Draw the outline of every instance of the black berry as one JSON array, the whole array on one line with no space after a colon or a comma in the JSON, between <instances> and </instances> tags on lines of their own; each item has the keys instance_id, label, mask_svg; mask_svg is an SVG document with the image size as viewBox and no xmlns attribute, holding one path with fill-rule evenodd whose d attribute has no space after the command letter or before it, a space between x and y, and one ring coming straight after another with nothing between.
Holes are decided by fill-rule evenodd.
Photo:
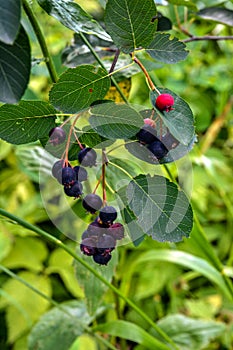
<instances>
[{"instance_id":1,"label":"black berry","mask_svg":"<svg viewBox=\"0 0 233 350\"><path fill-rule=\"evenodd\" d=\"M112 236L115 240L120 240L124 238L124 226L120 223L115 223L109 227L108 230L108 234Z\"/></svg>"},{"instance_id":2,"label":"black berry","mask_svg":"<svg viewBox=\"0 0 233 350\"><path fill-rule=\"evenodd\" d=\"M49 133L50 138L49 141L51 144L55 146L60 144L64 142L66 138L66 132L60 127L56 127L52 129L51 129Z\"/></svg>"},{"instance_id":3,"label":"black berry","mask_svg":"<svg viewBox=\"0 0 233 350\"><path fill-rule=\"evenodd\" d=\"M162 138L162 140L161 140L164 144L168 150L174 149L175 148L179 145L179 141L168 131Z\"/></svg>"},{"instance_id":4,"label":"black berry","mask_svg":"<svg viewBox=\"0 0 233 350\"><path fill-rule=\"evenodd\" d=\"M88 147L83 149L78 153L78 160L81 165L85 167L91 167L96 165L97 154L96 153L94 149Z\"/></svg>"},{"instance_id":5,"label":"black berry","mask_svg":"<svg viewBox=\"0 0 233 350\"><path fill-rule=\"evenodd\" d=\"M90 223L87 229L88 235L91 236L99 236L105 234L107 231L107 229L102 226L102 225L97 222L99 221L95 221L91 223Z\"/></svg>"},{"instance_id":6,"label":"black berry","mask_svg":"<svg viewBox=\"0 0 233 350\"><path fill-rule=\"evenodd\" d=\"M142 143L146 144L150 144L156 140L157 140L157 133L156 131L151 125L145 124L139 131L136 135L137 139Z\"/></svg>"},{"instance_id":7,"label":"black berry","mask_svg":"<svg viewBox=\"0 0 233 350\"><path fill-rule=\"evenodd\" d=\"M81 196L82 192L82 185L79 181L75 181L70 187L64 187L64 191L66 195L72 197L77 198Z\"/></svg>"},{"instance_id":8,"label":"black berry","mask_svg":"<svg viewBox=\"0 0 233 350\"><path fill-rule=\"evenodd\" d=\"M86 169L80 166L76 166L72 169L74 169L76 175L76 179L81 182L84 181L86 181L88 177L88 173L87 173Z\"/></svg>"},{"instance_id":9,"label":"black berry","mask_svg":"<svg viewBox=\"0 0 233 350\"><path fill-rule=\"evenodd\" d=\"M102 200L98 195L94 194L87 194L83 200L82 204L85 209L89 212L93 214L101 208L103 204Z\"/></svg>"},{"instance_id":10,"label":"black berry","mask_svg":"<svg viewBox=\"0 0 233 350\"><path fill-rule=\"evenodd\" d=\"M148 148L157 159L159 160L166 156L166 155L168 152L168 150L164 144L159 140L157 140L148 146Z\"/></svg>"},{"instance_id":11,"label":"black berry","mask_svg":"<svg viewBox=\"0 0 233 350\"><path fill-rule=\"evenodd\" d=\"M103 265L107 265L107 264L111 259L112 255L111 257L111 254L94 254L93 256L93 260L98 264Z\"/></svg>"},{"instance_id":12,"label":"black berry","mask_svg":"<svg viewBox=\"0 0 233 350\"><path fill-rule=\"evenodd\" d=\"M69 187L70 186L74 183L76 179L76 175L74 170L72 169L74 168L69 167L65 167L63 168L62 169L62 183L65 187Z\"/></svg>"},{"instance_id":13,"label":"black berry","mask_svg":"<svg viewBox=\"0 0 233 350\"><path fill-rule=\"evenodd\" d=\"M97 239L97 244L98 252L102 254L103 253L109 253L113 250L115 249L116 243L115 239L112 236L108 235L103 235Z\"/></svg>"},{"instance_id":14,"label":"black berry","mask_svg":"<svg viewBox=\"0 0 233 350\"><path fill-rule=\"evenodd\" d=\"M117 217L117 212L115 208L111 206L106 206L100 210L99 214L99 218L101 222L106 223L112 223Z\"/></svg>"},{"instance_id":15,"label":"black berry","mask_svg":"<svg viewBox=\"0 0 233 350\"><path fill-rule=\"evenodd\" d=\"M89 237L91 238L84 238L81 243L80 246L80 250L86 255L91 256L97 253L96 246L96 239L93 237Z\"/></svg>"}]
</instances>

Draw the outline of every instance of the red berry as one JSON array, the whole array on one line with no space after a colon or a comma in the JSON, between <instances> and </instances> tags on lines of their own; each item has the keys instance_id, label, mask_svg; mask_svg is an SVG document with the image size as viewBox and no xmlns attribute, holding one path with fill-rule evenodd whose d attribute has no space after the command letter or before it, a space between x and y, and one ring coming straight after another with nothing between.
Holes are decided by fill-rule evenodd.
<instances>
[{"instance_id":1,"label":"red berry","mask_svg":"<svg viewBox=\"0 0 233 350\"><path fill-rule=\"evenodd\" d=\"M165 111L168 112L172 110L173 109L172 107L174 104L174 99L172 95L164 93L166 94L160 94L157 98L155 103L157 108L161 111Z\"/></svg>"}]
</instances>

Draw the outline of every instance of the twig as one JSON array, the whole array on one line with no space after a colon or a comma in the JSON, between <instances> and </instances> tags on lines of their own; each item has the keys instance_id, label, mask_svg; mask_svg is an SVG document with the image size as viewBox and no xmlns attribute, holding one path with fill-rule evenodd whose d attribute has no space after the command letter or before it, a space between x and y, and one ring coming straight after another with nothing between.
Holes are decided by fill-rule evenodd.
<instances>
[{"instance_id":1,"label":"twig","mask_svg":"<svg viewBox=\"0 0 233 350\"><path fill-rule=\"evenodd\" d=\"M182 40L183 44L184 43L195 41L213 40L217 41L222 40L233 40L233 36L217 36L207 35L205 36L193 36L189 38Z\"/></svg>"}]
</instances>

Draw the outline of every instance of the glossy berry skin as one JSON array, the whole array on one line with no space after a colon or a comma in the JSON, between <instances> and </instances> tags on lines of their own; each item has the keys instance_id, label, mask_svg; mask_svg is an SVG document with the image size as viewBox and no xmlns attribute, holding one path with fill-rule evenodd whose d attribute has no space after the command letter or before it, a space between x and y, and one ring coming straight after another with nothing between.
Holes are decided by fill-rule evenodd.
<instances>
[{"instance_id":1,"label":"glossy berry skin","mask_svg":"<svg viewBox=\"0 0 233 350\"><path fill-rule=\"evenodd\" d=\"M157 140L148 146L148 148L157 159L159 160L166 156L166 155L168 152L168 150L164 144L159 140Z\"/></svg>"},{"instance_id":2,"label":"glossy berry skin","mask_svg":"<svg viewBox=\"0 0 233 350\"><path fill-rule=\"evenodd\" d=\"M97 242L97 249L99 253L109 253L113 250L115 249L116 243L115 239L112 236L108 235L104 235L100 237L98 237Z\"/></svg>"},{"instance_id":3,"label":"glossy berry skin","mask_svg":"<svg viewBox=\"0 0 233 350\"><path fill-rule=\"evenodd\" d=\"M94 254L93 257L94 262L96 262L98 264L103 265L107 265L107 264L111 259L112 258L111 254Z\"/></svg>"},{"instance_id":4,"label":"glossy berry skin","mask_svg":"<svg viewBox=\"0 0 233 350\"><path fill-rule=\"evenodd\" d=\"M155 103L156 107L161 111L165 111L168 112L172 110L173 109L172 107L174 104L174 99L172 95L166 93L164 94L160 94L157 98Z\"/></svg>"},{"instance_id":5,"label":"glossy berry skin","mask_svg":"<svg viewBox=\"0 0 233 350\"><path fill-rule=\"evenodd\" d=\"M99 218L102 223L108 223L112 224L113 222L117 217L117 212L115 208L111 206L106 206L100 210L99 214Z\"/></svg>"},{"instance_id":6,"label":"glossy berry skin","mask_svg":"<svg viewBox=\"0 0 233 350\"><path fill-rule=\"evenodd\" d=\"M111 225L108 229L108 234L112 236L115 240L120 240L124 238L124 226L120 223L115 223Z\"/></svg>"},{"instance_id":7,"label":"glossy berry skin","mask_svg":"<svg viewBox=\"0 0 233 350\"><path fill-rule=\"evenodd\" d=\"M70 187L76 180L76 175L74 170L72 169L74 168L69 167L65 167L63 168L62 169L62 184L66 187Z\"/></svg>"},{"instance_id":8,"label":"glossy berry skin","mask_svg":"<svg viewBox=\"0 0 233 350\"><path fill-rule=\"evenodd\" d=\"M137 138L141 143L146 144L150 144L156 140L157 140L157 133L155 129L150 125L149 124L145 124L139 131L136 135Z\"/></svg>"},{"instance_id":9,"label":"glossy berry skin","mask_svg":"<svg viewBox=\"0 0 233 350\"><path fill-rule=\"evenodd\" d=\"M89 237L91 238L84 238L81 243L80 245L80 249L85 255L90 256L91 256L97 253L96 244L96 239L93 237Z\"/></svg>"},{"instance_id":10,"label":"glossy berry skin","mask_svg":"<svg viewBox=\"0 0 233 350\"><path fill-rule=\"evenodd\" d=\"M73 170L74 170L76 175L76 179L81 182L84 181L86 181L88 177L88 173L87 173L86 169L80 166L74 166Z\"/></svg>"},{"instance_id":11,"label":"glossy berry skin","mask_svg":"<svg viewBox=\"0 0 233 350\"><path fill-rule=\"evenodd\" d=\"M95 150L89 147L82 149L78 154L78 160L81 165L85 167L91 167L96 165L97 154L96 154Z\"/></svg>"},{"instance_id":12,"label":"glossy berry skin","mask_svg":"<svg viewBox=\"0 0 233 350\"><path fill-rule=\"evenodd\" d=\"M60 127L56 127L52 129L51 129L49 133L49 138L50 136L49 142L53 145L55 146L60 144L64 142L66 138L66 132Z\"/></svg>"},{"instance_id":13,"label":"glossy berry skin","mask_svg":"<svg viewBox=\"0 0 233 350\"><path fill-rule=\"evenodd\" d=\"M86 195L82 202L83 207L89 212L93 214L101 208L103 204L102 200L98 195L94 194L89 194L87 195Z\"/></svg>"},{"instance_id":14,"label":"glossy berry skin","mask_svg":"<svg viewBox=\"0 0 233 350\"><path fill-rule=\"evenodd\" d=\"M82 185L79 181L75 181L70 187L64 187L64 191L66 195L72 197L77 198L81 196L82 192Z\"/></svg>"}]
</instances>

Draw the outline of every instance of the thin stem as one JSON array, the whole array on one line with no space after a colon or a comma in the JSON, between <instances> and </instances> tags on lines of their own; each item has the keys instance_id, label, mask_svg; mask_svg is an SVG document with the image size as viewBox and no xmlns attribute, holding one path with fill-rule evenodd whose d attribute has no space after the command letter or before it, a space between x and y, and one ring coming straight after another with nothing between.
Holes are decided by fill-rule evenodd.
<instances>
[{"instance_id":1,"label":"thin stem","mask_svg":"<svg viewBox=\"0 0 233 350\"><path fill-rule=\"evenodd\" d=\"M103 193L102 195L103 201L103 205L107 204L106 203L106 178L105 174L106 170L106 165L108 162L108 160L106 154L105 149L102 149L102 189Z\"/></svg>"},{"instance_id":2,"label":"thin stem","mask_svg":"<svg viewBox=\"0 0 233 350\"><path fill-rule=\"evenodd\" d=\"M156 88L151 79L146 69L139 59L135 56L134 55L133 60L134 62L139 65L139 66L143 72L147 79L149 85L152 91L156 91L159 95L161 94L159 90Z\"/></svg>"},{"instance_id":3,"label":"thin stem","mask_svg":"<svg viewBox=\"0 0 233 350\"><path fill-rule=\"evenodd\" d=\"M119 59L120 51L118 48L117 50L114 57L112 64L109 70L109 73L112 73L114 70L117 63L118 57Z\"/></svg>"},{"instance_id":4,"label":"thin stem","mask_svg":"<svg viewBox=\"0 0 233 350\"><path fill-rule=\"evenodd\" d=\"M193 36L189 38L182 40L182 42L186 43L194 41L198 41L211 40L219 41L220 40L233 40L233 36L217 36L208 35L200 37L198 36Z\"/></svg>"},{"instance_id":5,"label":"thin stem","mask_svg":"<svg viewBox=\"0 0 233 350\"><path fill-rule=\"evenodd\" d=\"M39 24L36 17L27 1L28 0L24 0L22 1L24 10L28 17L35 33L45 60L46 65L49 72L49 74L53 83L56 83L57 79L58 79L55 67L51 56L48 50L47 45L45 41L45 39Z\"/></svg>"},{"instance_id":6,"label":"thin stem","mask_svg":"<svg viewBox=\"0 0 233 350\"><path fill-rule=\"evenodd\" d=\"M5 210L0 208L0 215L8 218L14 222L16 222L22 226L38 234L45 239L59 247L65 251L94 275L97 278L121 298L145 320L152 328L156 330L161 337L167 342L172 345L174 349L178 349L178 348L171 338L158 326L153 321L149 316L145 313L132 301L123 294L119 289L114 286L101 275L91 266L84 260L74 252L71 248L67 246L60 240L43 230L38 227L33 225L22 219L10 213Z\"/></svg>"},{"instance_id":7,"label":"thin stem","mask_svg":"<svg viewBox=\"0 0 233 350\"><path fill-rule=\"evenodd\" d=\"M105 67L102 61L92 46L86 38L84 34L80 32L79 34L84 43L85 43L97 61L100 65L101 67L105 69ZM121 90L114 77L112 76L111 75L111 79L116 88L123 100L127 103L129 102Z\"/></svg>"}]
</instances>

